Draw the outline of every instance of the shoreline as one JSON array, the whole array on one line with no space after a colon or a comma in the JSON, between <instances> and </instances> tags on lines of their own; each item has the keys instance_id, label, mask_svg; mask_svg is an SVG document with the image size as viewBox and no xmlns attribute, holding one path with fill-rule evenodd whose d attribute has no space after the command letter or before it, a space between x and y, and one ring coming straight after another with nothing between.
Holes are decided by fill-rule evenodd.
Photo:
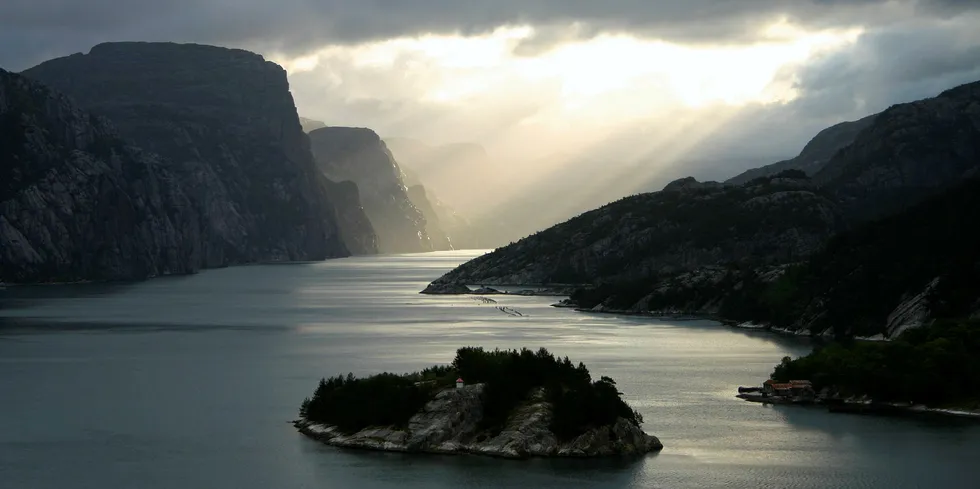
<instances>
[{"instance_id":1,"label":"shoreline","mask_svg":"<svg viewBox=\"0 0 980 489\"><path fill-rule=\"evenodd\" d=\"M766 405L786 405L799 407L824 408L831 413L855 414L881 416L904 416L913 417L924 416L965 419L980 422L980 410L949 408L932 408L922 404L911 405L900 403L879 403L864 401L837 399L824 399L802 400L794 398L776 397L764 397L760 395L746 394L736 394L736 398L746 401Z\"/></svg>"},{"instance_id":2,"label":"shoreline","mask_svg":"<svg viewBox=\"0 0 980 489\"><path fill-rule=\"evenodd\" d=\"M591 460L614 458L638 460L648 455L659 453L663 447L658 440L648 451L633 453L588 454L563 451L548 454L532 453L523 453L511 451L496 450L491 447L481 449L469 444L458 443L422 448L414 448L384 440L383 436L399 432L386 428L370 428L354 435L342 435L334 427L310 422L302 419L287 422L295 427L300 434L314 441L330 447L371 452L409 454L428 456L476 456L515 461L538 459ZM380 435L377 439L355 439L359 434L373 431ZM653 435L647 435L654 439Z\"/></svg>"}]
</instances>

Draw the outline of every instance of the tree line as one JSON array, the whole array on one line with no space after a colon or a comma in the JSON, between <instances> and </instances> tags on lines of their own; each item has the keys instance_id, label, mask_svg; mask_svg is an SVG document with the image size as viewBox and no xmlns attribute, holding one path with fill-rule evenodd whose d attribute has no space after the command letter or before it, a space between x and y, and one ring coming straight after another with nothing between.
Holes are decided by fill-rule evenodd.
<instances>
[{"instance_id":1,"label":"tree line","mask_svg":"<svg viewBox=\"0 0 980 489\"><path fill-rule=\"evenodd\" d=\"M450 366L435 366L410 374L384 373L363 378L349 374L322 379L311 397L304 400L300 410L301 417L316 422L332 425L347 433L354 433L370 426L390 426L403 427L438 391L453 387L456 378L461 377L469 384L484 383L482 429L492 435L498 434L515 408L526 402L538 390L553 407L552 431L561 439L573 438L593 427L613 424L621 417L639 426L643 418L623 400L614 380L604 376L594 382L585 364L574 365L567 357L557 358L546 349L496 350L491 351L476 347L459 348Z\"/></svg>"}]
</instances>

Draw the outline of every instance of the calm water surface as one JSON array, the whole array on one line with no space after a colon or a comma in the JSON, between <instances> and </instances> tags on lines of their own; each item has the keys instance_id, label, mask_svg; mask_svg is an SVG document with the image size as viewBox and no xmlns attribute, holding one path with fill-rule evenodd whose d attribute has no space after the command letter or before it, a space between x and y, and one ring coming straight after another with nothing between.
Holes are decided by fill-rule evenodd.
<instances>
[{"instance_id":1,"label":"calm water surface","mask_svg":"<svg viewBox=\"0 0 980 489\"><path fill-rule=\"evenodd\" d=\"M759 383L782 356L804 354L810 346L802 340L733 330L705 322L668 323L611 316L589 315L549 307L550 298L499 297L500 305L519 310L525 317L513 317L469 297L429 297L416 294L428 282L474 254L456 253L347 259L323 263L241 267L129 285L39 287L4 291L0 323L0 488L453 488L526 487L747 488L979 488L980 425L961 422L859 417L798 408L766 407L733 399L735 386ZM634 461L577 462L541 460L518 462L468 457L432 457L345 451L322 446L299 436L288 423L321 376L350 372L407 371L450 361L456 348L468 345L491 347L545 347L588 365L594 376L611 375L646 419L645 430L659 436L666 446L662 453Z\"/></svg>"}]
</instances>

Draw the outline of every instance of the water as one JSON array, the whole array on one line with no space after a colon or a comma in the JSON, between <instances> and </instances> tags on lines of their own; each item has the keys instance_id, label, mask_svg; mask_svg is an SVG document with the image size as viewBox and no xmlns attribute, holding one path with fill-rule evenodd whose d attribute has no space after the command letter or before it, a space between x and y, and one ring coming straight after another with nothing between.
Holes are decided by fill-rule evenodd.
<instances>
[{"instance_id":1,"label":"water","mask_svg":"<svg viewBox=\"0 0 980 489\"><path fill-rule=\"evenodd\" d=\"M735 387L760 383L782 356L804 354L810 347L804 340L729 329L706 322L669 323L613 316L589 315L549 307L550 298L499 297L500 304L522 312L517 318L468 297L429 297L416 294L426 283L473 254L443 253L339 260L324 263L241 267L123 286L64 286L6 290L0 328L0 488L445 488L468 487L856 488L979 487L974 471L980 456L980 426L972 423L849 416L791 407L766 407L733 399ZM611 375L646 419L645 429L663 439L665 451L636 461L508 461L470 457L413 456L338 450L301 438L288 423L320 377L345 372L407 371L450 360L456 348L467 345L498 347L542 346L587 364L594 375Z\"/></svg>"}]
</instances>

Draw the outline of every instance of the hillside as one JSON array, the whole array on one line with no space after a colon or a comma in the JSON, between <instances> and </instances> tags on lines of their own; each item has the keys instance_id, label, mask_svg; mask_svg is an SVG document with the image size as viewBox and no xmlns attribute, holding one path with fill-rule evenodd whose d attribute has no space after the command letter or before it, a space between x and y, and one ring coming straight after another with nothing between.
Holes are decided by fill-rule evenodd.
<instances>
[{"instance_id":1,"label":"hillside","mask_svg":"<svg viewBox=\"0 0 980 489\"><path fill-rule=\"evenodd\" d=\"M934 278L973 268L922 258L924 248L944 257L959 256L949 244L934 245L935 235L951 241L966 227L971 201L943 207L941 202L912 214L903 212L929 198L964 199L961 189L944 196L944 192L965 182L980 171L980 82L951 89L934 98L895 106L874 117L849 145L836 152L811 180L799 169L734 185L682 179L667 186L663 191L633 196L585 214L468 262L437 280L433 284L589 284L595 287L581 291L574 298L581 307L633 312L692 313L741 320L756 320L801 332L822 333L834 328L839 335L892 335L917 322L911 317L942 317L937 313L922 315L921 308L907 304L911 311L897 310L906 294L931 293L925 289ZM822 283L824 288L801 291L789 280L801 271L791 266L824 249L832 250L814 256L814 275L801 279L810 287ZM958 278L939 280L952 288L949 294L973 294ZM780 307L762 303L756 292L780 296ZM856 300L863 286L883 295ZM903 261L918 265L901 267L903 276L894 270ZM868 221L897 214L896 221ZM891 241L872 241L869 236L889 236ZM834 244L857 239L863 246ZM831 242L829 238L845 230L852 230ZM768 289L772 281L784 288ZM918 243L917 249L900 243Z\"/></svg>"},{"instance_id":2,"label":"hillside","mask_svg":"<svg viewBox=\"0 0 980 489\"><path fill-rule=\"evenodd\" d=\"M761 265L797 260L815 251L841 224L835 205L813 189L805 177L766 179L744 186L704 185L690 179L674 182L661 192L632 196L582 215L466 263L439 279L437 283L495 284L573 284L622 282L661 276L701 267L734 263Z\"/></svg>"},{"instance_id":3,"label":"hillside","mask_svg":"<svg viewBox=\"0 0 980 489\"><path fill-rule=\"evenodd\" d=\"M786 170L803 170L808 176L813 176L823 168L837 152L853 143L859 133L871 125L878 115L872 115L859 120L837 124L822 131L807 143L799 155L793 158L762 167L748 170L737 176L730 179L725 182L731 184L744 184L759 177L770 177Z\"/></svg>"},{"instance_id":4,"label":"hillside","mask_svg":"<svg viewBox=\"0 0 980 489\"><path fill-rule=\"evenodd\" d=\"M817 253L798 264L756 268L736 267L705 268L659 281L636 284L612 284L578 292L572 296L580 307L601 310L711 315L740 322L751 322L797 333L842 337L875 336L890 338L938 319L980 318L980 233L973 224L976 213L980 212L980 180L971 180L894 216L870 222L835 236Z\"/></svg>"}]
</instances>

